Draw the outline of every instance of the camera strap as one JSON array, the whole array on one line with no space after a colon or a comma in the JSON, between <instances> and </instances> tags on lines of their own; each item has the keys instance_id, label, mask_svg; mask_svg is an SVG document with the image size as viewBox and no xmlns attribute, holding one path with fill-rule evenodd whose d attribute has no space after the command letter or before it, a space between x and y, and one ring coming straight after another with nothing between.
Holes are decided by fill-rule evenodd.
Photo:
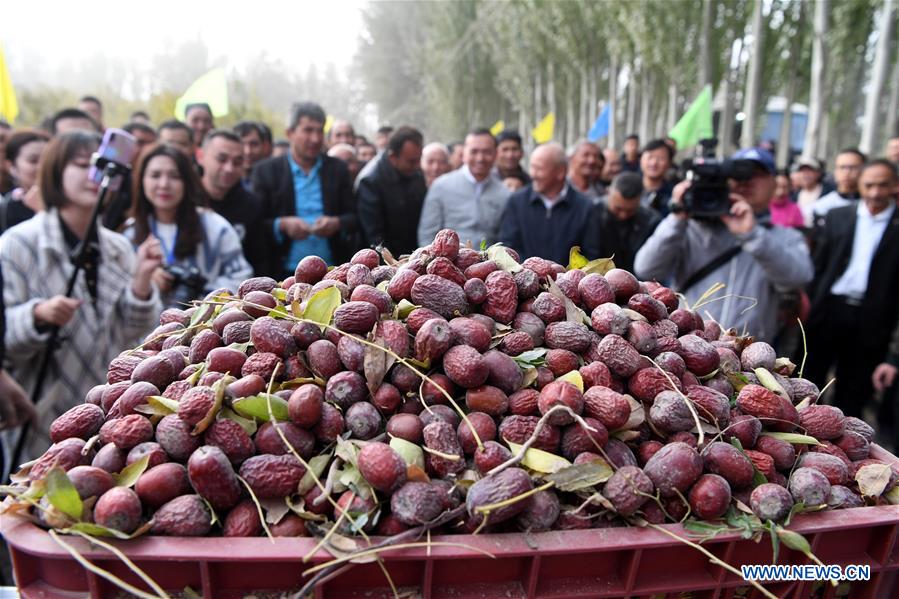
<instances>
[{"instance_id":1,"label":"camera strap","mask_svg":"<svg viewBox=\"0 0 899 599\"><path fill-rule=\"evenodd\" d=\"M686 294L688 290L701 280L722 266L726 264L739 254L742 250L742 246L738 244L720 254L696 271L692 273L679 290L681 293Z\"/></svg>"}]
</instances>

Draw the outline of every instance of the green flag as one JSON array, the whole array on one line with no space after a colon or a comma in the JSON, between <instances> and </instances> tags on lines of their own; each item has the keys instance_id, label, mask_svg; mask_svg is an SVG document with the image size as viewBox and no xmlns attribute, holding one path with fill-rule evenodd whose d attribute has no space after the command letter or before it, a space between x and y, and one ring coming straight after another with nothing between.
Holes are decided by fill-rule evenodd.
<instances>
[{"instance_id":1,"label":"green flag","mask_svg":"<svg viewBox=\"0 0 899 599\"><path fill-rule=\"evenodd\" d=\"M210 106L213 116L217 117L227 115L229 110L228 103L227 83L224 68L215 68L205 74L192 83L183 95L177 99L175 107L175 116L180 120L184 120L186 107L193 103L205 103Z\"/></svg>"},{"instance_id":2,"label":"green flag","mask_svg":"<svg viewBox=\"0 0 899 599\"><path fill-rule=\"evenodd\" d=\"M690 149L697 144L699 140L713 137L712 116L712 92L711 85L706 85L686 112L667 135L676 141L678 150Z\"/></svg>"}]
</instances>

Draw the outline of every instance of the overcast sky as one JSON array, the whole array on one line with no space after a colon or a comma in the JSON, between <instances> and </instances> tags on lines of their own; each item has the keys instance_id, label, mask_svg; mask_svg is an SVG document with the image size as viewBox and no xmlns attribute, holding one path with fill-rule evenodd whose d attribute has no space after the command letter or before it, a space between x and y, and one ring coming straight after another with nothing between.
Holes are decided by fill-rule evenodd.
<instances>
[{"instance_id":1,"label":"overcast sky","mask_svg":"<svg viewBox=\"0 0 899 599\"><path fill-rule=\"evenodd\" d=\"M223 55L230 66L240 69L248 58L263 51L282 60L289 67L304 71L310 63L346 66L351 62L362 26L361 11L367 0L294 0L290 1L242 0L161 0L94 3L28 0L4 2L3 16L0 20L0 41L16 85L54 84L49 80L57 67L76 61L78 54L90 55L104 51L127 60L137 67L148 65L151 57L182 41L201 38L209 49L211 61Z\"/></svg>"}]
</instances>

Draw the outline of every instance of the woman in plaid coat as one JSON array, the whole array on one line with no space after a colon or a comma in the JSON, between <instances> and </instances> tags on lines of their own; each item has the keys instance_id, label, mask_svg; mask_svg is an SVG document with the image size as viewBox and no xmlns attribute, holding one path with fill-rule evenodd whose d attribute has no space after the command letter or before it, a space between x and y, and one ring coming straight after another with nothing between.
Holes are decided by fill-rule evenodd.
<instances>
[{"instance_id":1,"label":"woman in plaid coat","mask_svg":"<svg viewBox=\"0 0 899 599\"><path fill-rule=\"evenodd\" d=\"M156 324L162 307L151 275L163 258L159 242L150 237L135 252L126 237L98 226L84 269L79 274L72 297L63 296L73 267L71 256L87 233L97 198L97 184L89 179L90 158L100 142L95 134L78 131L62 135L50 143L42 158L38 183L47 210L7 231L0 239L0 261L4 277L6 362L14 378L30 393L36 383L37 367L53 327L61 327L58 344L52 356L37 406L37 421L33 421L21 460L37 458L49 445L49 425L60 414L83 401L90 388L103 383L109 362L125 349L136 345ZM18 438L19 428L3 433L4 452L8 457Z\"/></svg>"}]
</instances>

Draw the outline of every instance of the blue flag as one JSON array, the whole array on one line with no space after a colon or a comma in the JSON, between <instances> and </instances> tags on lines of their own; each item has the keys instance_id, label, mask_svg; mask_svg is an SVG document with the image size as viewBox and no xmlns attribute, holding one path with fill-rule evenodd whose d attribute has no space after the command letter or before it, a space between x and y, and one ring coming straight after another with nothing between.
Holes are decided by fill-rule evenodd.
<instances>
[{"instance_id":1,"label":"blue flag","mask_svg":"<svg viewBox=\"0 0 899 599\"><path fill-rule=\"evenodd\" d=\"M601 113L596 120L587 135L588 141L595 142L609 134L609 104L607 103L604 107Z\"/></svg>"}]
</instances>

